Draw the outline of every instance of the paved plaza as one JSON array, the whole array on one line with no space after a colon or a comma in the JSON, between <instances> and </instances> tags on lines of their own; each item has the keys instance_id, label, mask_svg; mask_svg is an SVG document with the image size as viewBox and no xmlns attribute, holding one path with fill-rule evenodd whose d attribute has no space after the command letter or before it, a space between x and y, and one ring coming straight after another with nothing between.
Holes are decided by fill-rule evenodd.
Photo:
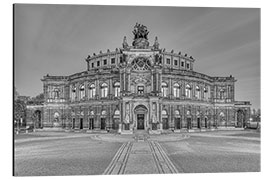
<instances>
[{"instance_id":1,"label":"paved plaza","mask_svg":"<svg viewBox=\"0 0 270 180\"><path fill-rule=\"evenodd\" d=\"M14 152L14 172L15 176L43 176L66 175L132 174L198 173L231 172L256 172L260 171L260 133L255 131L223 131L192 133L179 133L159 135L149 135L144 132L139 131L132 135L100 134L93 134L69 132L37 132L26 134L15 135Z\"/></svg>"}]
</instances>

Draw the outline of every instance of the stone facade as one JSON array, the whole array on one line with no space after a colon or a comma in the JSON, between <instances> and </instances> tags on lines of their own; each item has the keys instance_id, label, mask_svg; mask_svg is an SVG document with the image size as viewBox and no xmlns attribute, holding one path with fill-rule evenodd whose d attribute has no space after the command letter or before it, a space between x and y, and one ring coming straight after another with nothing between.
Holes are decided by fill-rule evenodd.
<instances>
[{"instance_id":1,"label":"stone facade","mask_svg":"<svg viewBox=\"0 0 270 180\"><path fill-rule=\"evenodd\" d=\"M224 128L229 127L244 127L250 116L250 103L246 101L235 101L235 78L231 76L227 77L213 77L193 71L195 59L187 54L175 53L174 51L168 52L164 49L159 48L158 38L156 37L152 46L150 46L147 38L148 32L147 28L137 23L133 30L134 38L132 45L128 45L126 37L124 37L122 48L118 48L114 51L101 52L97 54L90 55L86 58L87 70L82 72L67 76L52 76L48 75L43 77L44 93L45 101L42 107L28 106L28 114L35 113L40 110L39 127L58 127L62 128L130 132L134 130L141 129L152 131L179 131L189 129ZM35 124L29 120L29 123Z\"/></svg>"}]
</instances>

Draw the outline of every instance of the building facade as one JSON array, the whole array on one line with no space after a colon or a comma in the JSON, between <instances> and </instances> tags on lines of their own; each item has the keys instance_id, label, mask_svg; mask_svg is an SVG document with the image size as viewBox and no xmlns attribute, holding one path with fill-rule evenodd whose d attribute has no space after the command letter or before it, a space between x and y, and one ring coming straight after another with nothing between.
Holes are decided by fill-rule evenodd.
<instances>
[{"instance_id":1,"label":"building facade","mask_svg":"<svg viewBox=\"0 0 270 180\"><path fill-rule=\"evenodd\" d=\"M35 106L36 105L28 106L28 116L36 115L36 120L29 119L28 124L36 128L57 127L73 129L130 132L137 130L146 130L159 132L166 131L178 131L192 129L225 128L245 127L246 124L250 117L250 102L246 101L235 101L235 78L231 76L225 77L213 77L194 71L195 58L186 54L176 53L174 51L168 52L164 49L160 49L157 36L151 46L148 40L148 31L145 25L136 24L133 31L134 37L132 44L129 45L125 36L122 44L122 48L118 48L114 51L101 52L98 54L89 55L86 59L87 70L68 76L55 76L47 75L43 77L44 101L43 105Z\"/></svg>"}]
</instances>

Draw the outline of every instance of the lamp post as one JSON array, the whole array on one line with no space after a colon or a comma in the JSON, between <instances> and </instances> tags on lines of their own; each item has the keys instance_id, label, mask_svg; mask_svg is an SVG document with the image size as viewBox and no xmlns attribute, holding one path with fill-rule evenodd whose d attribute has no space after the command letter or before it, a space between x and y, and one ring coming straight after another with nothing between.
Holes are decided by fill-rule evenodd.
<instances>
[{"instance_id":1,"label":"lamp post","mask_svg":"<svg viewBox=\"0 0 270 180\"><path fill-rule=\"evenodd\" d=\"M17 120L15 121L17 125L17 129L16 134L19 134L19 120Z\"/></svg>"},{"instance_id":2,"label":"lamp post","mask_svg":"<svg viewBox=\"0 0 270 180\"><path fill-rule=\"evenodd\" d=\"M36 113L34 113L32 119L33 117L33 132L35 132L36 124Z\"/></svg>"},{"instance_id":3,"label":"lamp post","mask_svg":"<svg viewBox=\"0 0 270 180\"><path fill-rule=\"evenodd\" d=\"M19 132L20 130L21 125L22 127L23 122L23 118L21 116L19 123Z\"/></svg>"}]
</instances>

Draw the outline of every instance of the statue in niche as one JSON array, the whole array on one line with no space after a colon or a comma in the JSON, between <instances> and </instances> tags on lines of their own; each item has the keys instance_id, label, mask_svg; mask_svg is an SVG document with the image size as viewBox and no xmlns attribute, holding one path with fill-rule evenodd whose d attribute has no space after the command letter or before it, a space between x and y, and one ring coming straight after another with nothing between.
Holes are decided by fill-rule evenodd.
<instances>
[{"instance_id":1,"label":"statue in niche","mask_svg":"<svg viewBox=\"0 0 270 180\"><path fill-rule=\"evenodd\" d=\"M125 118L125 122L126 124L130 122L129 114L126 114Z\"/></svg>"},{"instance_id":2,"label":"statue in niche","mask_svg":"<svg viewBox=\"0 0 270 180\"><path fill-rule=\"evenodd\" d=\"M155 64L157 65L161 64L162 60L162 56L158 54L156 54L155 57Z\"/></svg>"},{"instance_id":3,"label":"statue in niche","mask_svg":"<svg viewBox=\"0 0 270 180\"><path fill-rule=\"evenodd\" d=\"M129 123L130 122L129 111L129 104L126 104L126 112L125 121L124 119L125 123Z\"/></svg>"},{"instance_id":4,"label":"statue in niche","mask_svg":"<svg viewBox=\"0 0 270 180\"><path fill-rule=\"evenodd\" d=\"M153 114L152 117L152 123L157 123L158 122L155 114Z\"/></svg>"},{"instance_id":5,"label":"statue in niche","mask_svg":"<svg viewBox=\"0 0 270 180\"><path fill-rule=\"evenodd\" d=\"M125 65L127 64L127 55L125 54L123 54L122 59L122 64Z\"/></svg>"}]
</instances>

